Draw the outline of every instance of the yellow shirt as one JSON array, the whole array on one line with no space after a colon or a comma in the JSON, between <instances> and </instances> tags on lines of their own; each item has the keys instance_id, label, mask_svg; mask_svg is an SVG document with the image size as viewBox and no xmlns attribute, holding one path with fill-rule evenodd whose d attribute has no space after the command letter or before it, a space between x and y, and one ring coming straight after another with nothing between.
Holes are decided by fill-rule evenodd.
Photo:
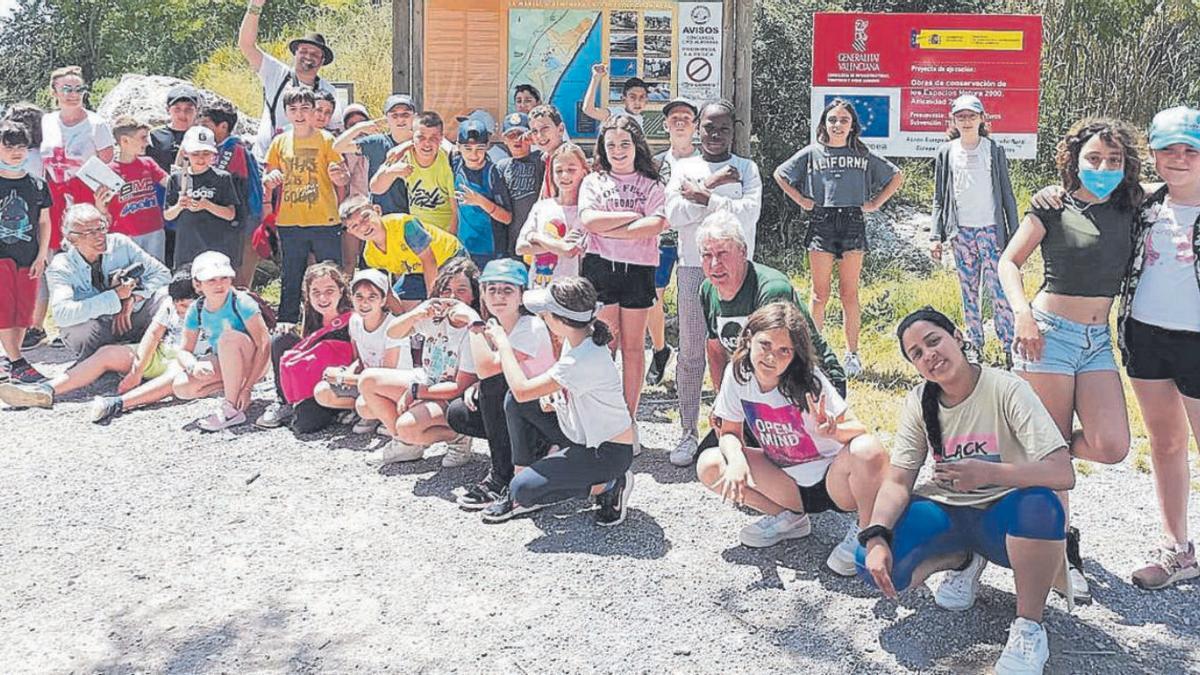
<instances>
[{"instance_id":1,"label":"yellow shirt","mask_svg":"<svg viewBox=\"0 0 1200 675\"><path fill-rule=\"evenodd\" d=\"M408 160L413 167L413 171L405 180L407 186L409 201L409 212L418 218L422 223L446 230L450 227L452 216L452 201L455 197L454 178L448 156L444 150L439 150L437 157L429 167L423 167L418 163L414 151L410 150Z\"/></svg>"},{"instance_id":2,"label":"yellow shirt","mask_svg":"<svg viewBox=\"0 0 1200 675\"><path fill-rule=\"evenodd\" d=\"M306 138L295 138L293 131L289 130L274 138L267 153L266 162L269 169L282 169L284 179L277 221L277 226L326 226L339 224L336 190L328 174L328 166L332 163L342 161L341 156L333 150L333 137L323 129Z\"/></svg>"},{"instance_id":3,"label":"yellow shirt","mask_svg":"<svg viewBox=\"0 0 1200 675\"><path fill-rule=\"evenodd\" d=\"M386 233L386 251L381 250L371 241L367 242L364 251L364 260L369 267L384 270L394 275L423 272L423 264L417 255L431 249L438 267L462 251L462 245L455 236L442 230L427 227L411 215L399 213L383 215L382 220Z\"/></svg>"}]
</instances>

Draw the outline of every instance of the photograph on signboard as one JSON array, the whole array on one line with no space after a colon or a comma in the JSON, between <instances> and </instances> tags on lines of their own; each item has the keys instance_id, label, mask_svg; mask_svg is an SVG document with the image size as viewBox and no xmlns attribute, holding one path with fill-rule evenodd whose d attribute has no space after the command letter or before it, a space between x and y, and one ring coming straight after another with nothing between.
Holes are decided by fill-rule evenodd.
<instances>
[{"instance_id":1,"label":"photograph on signboard","mask_svg":"<svg viewBox=\"0 0 1200 675\"><path fill-rule=\"evenodd\" d=\"M617 82L613 81L610 81L609 97L609 101L621 101L623 98L623 87L624 81Z\"/></svg>"},{"instance_id":2,"label":"photograph on signboard","mask_svg":"<svg viewBox=\"0 0 1200 675\"><path fill-rule=\"evenodd\" d=\"M614 33L609 33L609 50L610 56L636 57L638 49L638 37L637 33ZM647 36L650 37L661 37L659 36Z\"/></svg>"},{"instance_id":3,"label":"photograph on signboard","mask_svg":"<svg viewBox=\"0 0 1200 675\"><path fill-rule=\"evenodd\" d=\"M643 78L667 79L671 78L672 62L670 58L646 58L643 62Z\"/></svg>"},{"instance_id":4,"label":"photograph on signboard","mask_svg":"<svg viewBox=\"0 0 1200 675\"><path fill-rule=\"evenodd\" d=\"M637 60L633 58L611 58L609 64L609 75L613 78L625 78L637 76Z\"/></svg>"},{"instance_id":5,"label":"photograph on signboard","mask_svg":"<svg viewBox=\"0 0 1200 675\"><path fill-rule=\"evenodd\" d=\"M644 12L643 19L645 32L650 33L663 33L670 34L672 31L672 12L665 10L653 10Z\"/></svg>"},{"instance_id":6,"label":"photograph on signboard","mask_svg":"<svg viewBox=\"0 0 1200 675\"><path fill-rule=\"evenodd\" d=\"M651 102L666 102L671 100L672 96L669 82L647 82L647 100Z\"/></svg>"},{"instance_id":7,"label":"photograph on signboard","mask_svg":"<svg viewBox=\"0 0 1200 675\"><path fill-rule=\"evenodd\" d=\"M652 56L669 57L672 53L672 37L668 34L650 34L645 36L645 56Z\"/></svg>"},{"instance_id":8,"label":"photograph on signboard","mask_svg":"<svg viewBox=\"0 0 1200 675\"><path fill-rule=\"evenodd\" d=\"M637 24L637 11L631 11L621 10L621 11L611 11L609 24L612 31L636 31L638 27Z\"/></svg>"}]
</instances>

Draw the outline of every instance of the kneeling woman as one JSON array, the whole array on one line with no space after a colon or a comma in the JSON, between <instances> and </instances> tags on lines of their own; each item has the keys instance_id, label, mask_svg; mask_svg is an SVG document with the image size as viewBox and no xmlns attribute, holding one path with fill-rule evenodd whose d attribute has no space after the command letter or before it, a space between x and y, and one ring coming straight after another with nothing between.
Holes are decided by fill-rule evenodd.
<instances>
[{"instance_id":1,"label":"kneeling woman","mask_svg":"<svg viewBox=\"0 0 1200 675\"><path fill-rule=\"evenodd\" d=\"M1056 581L1065 585L1065 511L1054 491L1073 488L1074 475L1065 439L1029 384L1013 374L972 364L965 358L963 336L946 316L928 307L905 317L897 331L903 353L926 381L908 395L893 446L890 467L877 496L870 525L860 534L859 575L890 597L924 581L931 573L952 569L935 593L935 602L944 608L959 611L971 608L987 560L1014 570L1018 612L995 673L1040 673L1049 655L1047 637L1041 622L1048 592ZM914 483L931 447L935 463L932 480L913 491Z\"/></svg>"},{"instance_id":2,"label":"kneeling woman","mask_svg":"<svg viewBox=\"0 0 1200 675\"><path fill-rule=\"evenodd\" d=\"M766 547L784 540L805 537L812 531L808 514L828 510L859 512L858 521L828 557L827 565L839 575L854 576L858 528L868 523L887 457L880 443L849 413L847 405L825 376L815 369L816 361L804 316L794 304L779 302L764 306L750 316L722 382L712 413L721 419L719 446L705 451L696 465L699 479L713 491L767 515L742 530L739 537L744 546ZM746 435L744 426L752 430L753 439Z\"/></svg>"},{"instance_id":3,"label":"kneeling woman","mask_svg":"<svg viewBox=\"0 0 1200 675\"><path fill-rule=\"evenodd\" d=\"M499 353L502 370L511 390L504 407L513 452L512 463L519 468L506 494L483 510L484 522L500 522L563 500L594 495L599 506L595 521L602 526L614 526L624 521L632 488L633 428L623 394L621 375L607 346L613 337L604 322L596 320L597 294L590 281L573 276L553 281L549 287L524 293L525 308L540 314L550 330L564 341L561 355L548 372L528 378L502 325L492 322L485 333ZM533 462L535 448L558 445L549 455ZM542 399L550 402L544 409Z\"/></svg>"}]
</instances>

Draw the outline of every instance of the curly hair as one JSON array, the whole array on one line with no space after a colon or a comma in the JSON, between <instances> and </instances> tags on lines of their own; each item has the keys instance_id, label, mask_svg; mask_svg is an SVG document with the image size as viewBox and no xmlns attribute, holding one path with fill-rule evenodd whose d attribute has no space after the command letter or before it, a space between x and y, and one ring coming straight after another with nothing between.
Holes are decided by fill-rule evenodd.
<instances>
[{"instance_id":1,"label":"curly hair","mask_svg":"<svg viewBox=\"0 0 1200 675\"><path fill-rule=\"evenodd\" d=\"M807 412L806 394L819 395L822 386L816 375L816 356L805 317L794 303L780 301L763 306L750 315L731 359L733 377L740 384L746 384L752 376L754 368L751 358L751 341L757 333L768 330L783 329L787 331L792 343L794 354L791 361L780 378L778 389L789 402Z\"/></svg>"},{"instance_id":2,"label":"curly hair","mask_svg":"<svg viewBox=\"0 0 1200 675\"><path fill-rule=\"evenodd\" d=\"M596 165L600 171L611 172L612 168L605 146L605 141L607 134L615 130L623 130L630 134L635 147L635 153L634 166L635 172L651 180L660 181L661 177L654 165L653 156L641 127L634 118L628 115L611 115L601 126L597 136L594 154Z\"/></svg>"},{"instance_id":3,"label":"curly hair","mask_svg":"<svg viewBox=\"0 0 1200 675\"><path fill-rule=\"evenodd\" d=\"M434 282L432 297L441 297L447 292L454 277L461 275L466 278L470 286L472 294L472 302L468 305L478 313L485 312L482 306L479 278L480 270L469 257L457 257L449 260L440 268Z\"/></svg>"},{"instance_id":4,"label":"curly hair","mask_svg":"<svg viewBox=\"0 0 1200 675\"><path fill-rule=\"evenodd\" d=\"M1057 145L1055 161L1063 187L1070 194L1081 187L1081 181L1078 175L1080 154L1084 145L1096 135L1106 144L1122 150L1124 158L1124 178L1112 195L1113 204L1123 209L1133 209L1140 205L1145 195L1140 183L1143 158L1146 154L1144 139L1133 127L1122 121L1105 117L1089 117L1076 122Z\"/></svg>"}]
</instances>

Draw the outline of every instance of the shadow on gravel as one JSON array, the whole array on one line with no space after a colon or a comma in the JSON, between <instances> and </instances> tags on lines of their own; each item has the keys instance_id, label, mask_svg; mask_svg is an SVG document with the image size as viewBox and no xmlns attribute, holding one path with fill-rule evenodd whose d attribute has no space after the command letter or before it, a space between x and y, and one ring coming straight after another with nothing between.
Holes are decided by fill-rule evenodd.
<instances>
[{"instance_id":1,"label":"shadow on gravel","mask_svg":"<svg viewBox=\"0 0 1200 675\"><path fill-rule=\"evenodd\" d=\"M541 535L525 545L528 550L535 553L580 553L605 557L618 557L638 559L656 559L664 557L670 551L671 545L662 528L652 516L638 509L630 508L624 523L611 528L600 527L594 522L593 510L577 508L586 502L578 500L533 514L532 521L542 531Z\"/></svg>"},{"instance_id":2,"label":"shadow on gravel","mask_svg":"<svg viewBox=\"0 0 1200 675\"><path fill-rule=\"evenodd\" d=\"M35 362L39 365L57 365L73 363L76 359L71 350L64 348L58 348L50 347L48 342L46 342L32 350L25 350L25 355L31 362Z\"/></svg>"},{"instance_id":3,"label":"shadow on gravel","mask_svg":"<svg viewBox=\"0 0 1200 675\"><path fill-rule=\"evenodd\" d=\"M832 590L857 597L871 597L875 594L854 579L840 577L828 569L825 564L826 559L832 549L842 538L850 521L844 516L834 513L825 513L812 516L812 534L802 539L785 541L771 547L753 548L737 544L722 552L722 559L729 563L759 568L761 578L750 585L747 590L762 588L784 589L784 583L780 576L780 569L790 570L797 580L814 579ZM737 532L731 532L728 536L731 542L737 542ZM756 518L761 515L747 509L742 510Z\"/></svg>"},{"instance_id":4,"label":"shadow on gravel","mask_svg":"<svg viewBox=\"0 0 1200 675\"><path fill-rule=\"evenodd\" d=\"M662 451L653 451L647 446L641 455L634 459L632 468L637 473L651 475L658 484L675 484L696 483L697 490L704 490L698 483L694 465L686 467L676 467L669 462L669 453Z\"/></svg>"}]
</instances>

